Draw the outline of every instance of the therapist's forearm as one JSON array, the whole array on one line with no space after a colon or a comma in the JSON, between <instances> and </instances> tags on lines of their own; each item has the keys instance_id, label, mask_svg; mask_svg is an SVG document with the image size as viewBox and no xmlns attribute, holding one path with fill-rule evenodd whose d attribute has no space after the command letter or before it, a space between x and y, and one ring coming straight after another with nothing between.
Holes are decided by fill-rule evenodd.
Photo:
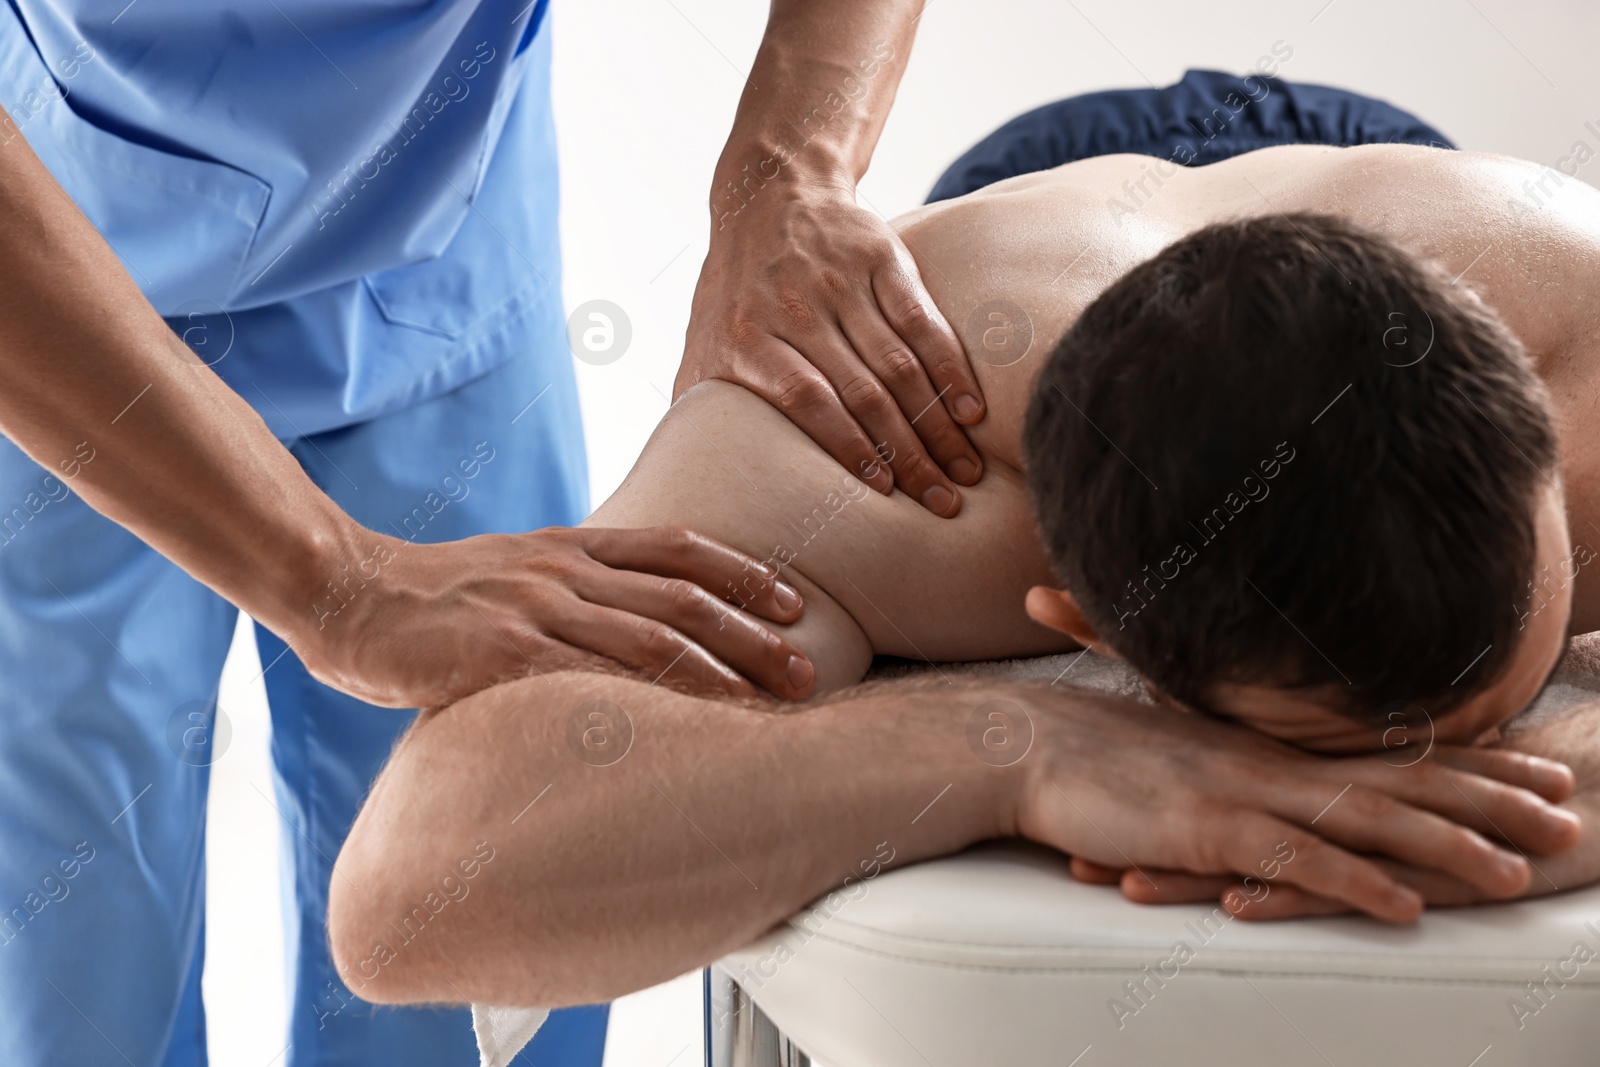
<instances>
[{"instance_id":1,"label":"therapist's forearm","mask_svg":"<svg viewBox=\"0 0 1600 1067\"><path fill-rule=\"evenodd\" d=\"M0 112L0 281L0 431L89 503L280 634L306 609L334 560L354 557L363 531L314 485L253 410L195 357L152 308L115 255ZM0 501L0 512L25 504L19 501Z\"/></svg>"},{"instance_id":2,"label":"therapist's forearm","mask_svg":"<svg viewBox=\"0 0 1600 1067\"><path fill-rule=\"evenodd\" d=\"M713 193L752 179L768 180L784 169L804 180L853 186L867 169L908 59L923 0L774 0L765 34L742 95L729 140L716 169Z\"/></svg>"}]
</instances>

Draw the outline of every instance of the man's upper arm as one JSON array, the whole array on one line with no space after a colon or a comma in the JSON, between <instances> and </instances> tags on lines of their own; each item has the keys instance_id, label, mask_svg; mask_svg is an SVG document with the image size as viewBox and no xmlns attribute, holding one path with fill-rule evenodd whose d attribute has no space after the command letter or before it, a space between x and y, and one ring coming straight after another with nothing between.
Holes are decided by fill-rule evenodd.
<instances>
[{"instance_id":1,"label":"man's upper arm","mask_svg":"<svg viewBox=\"0 0 1600 1067\"><path fill-rule=\"evenodd\" d=\"M635 527L669 522L685 525L781 568L807 601L805 615L785 635L817 665L819 694L860 680L875 653L939 660L1003 658L1061 651L1065 639L1027 620L1022 604L1028 586L1053 581L1038 543L1021 476L993 464L980 483L964 491L963 511L954 520L934 517L898 490L887 498L868 489L777 411L741 387L712 380L690 390L669 410L621 488L588 519L586 525Z\"/></svg>"}]
</instances>

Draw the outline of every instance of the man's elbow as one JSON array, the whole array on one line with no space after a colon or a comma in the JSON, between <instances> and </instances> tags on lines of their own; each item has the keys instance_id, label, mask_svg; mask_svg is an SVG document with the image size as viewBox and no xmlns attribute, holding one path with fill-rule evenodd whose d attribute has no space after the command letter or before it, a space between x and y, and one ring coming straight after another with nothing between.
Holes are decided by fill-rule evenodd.
<instances>
[{"instance_id":1,"label":"man's elbow","mask_svg":"<svg viewBox=\"0 0 1600 1067\"><path fill-rule=\"evenodd\" d=\"M433 836L414 832L418 822L416 776L415 726L399 746L373 787L338 854L329 883L326 934L331 957L341 981L358 997L373 1004L401 1004L463 1000L438 978L439 969L431 954L444 934L429 911L412 905L431 901L431 887L420 884L417 871L432 870Z\"/></svg>"},{"instance_id":2,"label":"man's elbow","mask_svg":"<svg viewBox=\"0 0 1600 1067\"><path fill-rule=\"evenodd\" d=\"M461 1003L512 996L540 973L516 951L502 919L516 893L507 893L506 862L486 839L471 847L447 845L440 837L389 829L404 824L385 817L381 803L377 811L363 811L335 863L329 889L327 933L331 957L342 981L358 997L373 1004ZM542 932L534 927L518 930L537 942Z\"/></svg>"},{"instance_id":3,"label":"man's elbow","mask_svg":"<svg viewBox=\"0 0 1600 1067\"><path fill-rule=\"evenodd\" d=\"M450 980L453 969L445 962L463 950L459 900L472 888L454 869L444 881L422 879L419 873L440 867L428 861L433 851L418 835L395 832L399 823L374 794L351 831L334 864L328 895L327 934L331 957L342 981L358 997L373 1004L460 1003L467 998ZM463 868L477 872L478 863Z\"/></svg>"},{"instance_id":4,"label":"man's elbow","mask_svg":"<svg viewBox=\"0 0 1600 1067\"><path fill-rule=\"evenodd\" d=\"M414 959L407 959L403 948L397 949L384 904L393 888L382 879L385 872L374 871L358 861L360 842L348 842L335 864L328 897L327 932L331 957L341 981L358 997L373 1004L406 1004L431 999L420 986Z\"/></svg>"}]
</instances>

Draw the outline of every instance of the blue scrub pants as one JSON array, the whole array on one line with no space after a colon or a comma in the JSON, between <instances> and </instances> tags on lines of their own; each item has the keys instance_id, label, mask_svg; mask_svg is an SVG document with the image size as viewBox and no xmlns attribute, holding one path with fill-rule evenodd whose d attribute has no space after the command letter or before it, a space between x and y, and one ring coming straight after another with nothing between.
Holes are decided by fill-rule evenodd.
<instances>
[{"instance_id":1,"label":"blue scrub pants","mask_svg":"<svg viewBox=\"0 0 1600 1067\"><path fill-rule=\"evenodd\" d=\"M1382 101L1344 90L1252 75L1242 77L1215 71L1189 70L1178 83L1162 88L1113 90L1080 95L1043 106L1012 119L973 146L944 172L928 197L928 203L963 195L1004 179L1095 156L1120 153L1150 154L1182 165L1201 166L1263 147L1290 144L1356 145L1392 142L1455 148L1442 133L1415 116Z\"/></svg>"},{"instance_id":2,"label":"blue scrub pants","mask_svg":"<svg viewBox=\"0 0 1600 1067\"><path fill-rule=\"evenodd\" d=\"M66 490L69 482L0 440L0 842L0 1063L10 1067L193 1067L207 1061L200 979L204 945L204 830L214 707L221 669L235 629L236 609ZM571 361L556 309L536 334L551 342L446 395L374 421L297 440L289 447L318 484L368 528L428 542L578 522L587 512L586 478ZM372 779L414 713L373 707L314 681L279 639L257 626L256 635L272 714L274 782L257 786L281 813L292 1047L260 1049L260 1067L341 1065L469 1067L478 1061L466 1010L375 1007L358 1000L340 982L329 959L324 922L331 865ZM597 1006L554 1012L524 1057L538 1067L599 1067L609 1009ZM475 477L462 478L462 460L476 461Z\"/></svg>"}]
</instances>

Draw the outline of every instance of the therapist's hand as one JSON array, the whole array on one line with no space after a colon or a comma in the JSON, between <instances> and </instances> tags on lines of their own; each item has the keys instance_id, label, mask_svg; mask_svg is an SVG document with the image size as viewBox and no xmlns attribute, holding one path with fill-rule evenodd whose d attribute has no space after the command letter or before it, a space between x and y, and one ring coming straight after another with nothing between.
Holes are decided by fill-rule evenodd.
<instances>
[{"instance_id":1,"label":"therapist's hand","mask_svg":"<svg viewBox=\"0 0 1600 1067\"><path fill-rule=\"evenodd\" d=\"M304 626L286 637L314 676L337 689L376 704L394 707L437 707L508 678L591 664L596 653L637 669L654 681L665 676L734 695L757 694L748 678L778 697L799 699L810 694L816 675L809 660L763 622L793 623L804 610L797 591L767 573L754 558L680 527L640 529L550 528L516 535L485 535L433 546L373 535L370 550L331 577L342 593L322 587Z\"/></svg>"},{"instance_id":2,"label":"therapist's hand","mask_svg":"<svg viewBox=\"0 0 1600 1067\"><path fill-rule=\"evenodd\" d=\"M985 404L962 345L930 297L908 250L887 222L858 206L848 181L802 177L789 168L759 189L747 204L731 197L723 215L714 208L712 243L694 296L683 361L674 386L675 397L701 380L716 378L741 384L783 412L840 463L878 491L888 494L896 485L935 514L952 517L960 509L959 485L975 484L983 464L962 427L983 419Z\"/></svg>"},{"instance_id":3,"label":"therapist's hand","mask_svg":"<svg viewBox=\"0 0 1600 1067\"><path fill-rule=\"evenodd\" d=\"M983 467L963 428L984 418L984 400L959 339L930 298L910 252L888 224L856 203L855 188L867 169L906 64L926 0L772 0L767 25L711 183L711 245L696 290L675 397L706 378L741 384L783 412L845 468L882 493L898 487L938 516L954 516L961 506L959 486L976 484Z\"/></svg>"}]
</instances>

